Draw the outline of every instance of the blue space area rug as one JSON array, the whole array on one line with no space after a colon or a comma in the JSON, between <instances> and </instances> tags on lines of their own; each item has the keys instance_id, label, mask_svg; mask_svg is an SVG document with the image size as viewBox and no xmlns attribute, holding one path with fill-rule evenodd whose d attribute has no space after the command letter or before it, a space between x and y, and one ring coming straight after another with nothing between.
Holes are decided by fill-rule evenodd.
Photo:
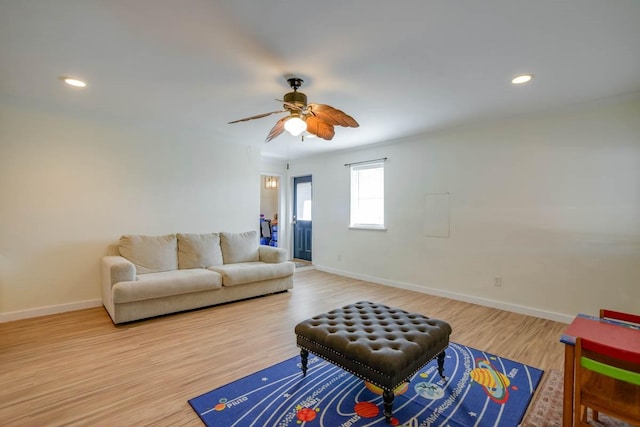
<instances>
[{"instance_id":1,"label":"blue space area rug","mask_svg":"<svg viewBox=\"0 0 640 427\"><path fill-rule=\"evenodd\" d=\"M383 401L380 389L317 357L310 355L307 376L302 378L299 355L192 399L188 402L208 427L260 427L344 427L389 426L383 415ZM445 371L446 381L439 377L435 360L424 366L409 382L402 385L395 392L392 425L412 427L467 427L478 426L515 427L520 423L543 372L535 368L451 342L446 352Z\"/></svg>"}]
</instances>

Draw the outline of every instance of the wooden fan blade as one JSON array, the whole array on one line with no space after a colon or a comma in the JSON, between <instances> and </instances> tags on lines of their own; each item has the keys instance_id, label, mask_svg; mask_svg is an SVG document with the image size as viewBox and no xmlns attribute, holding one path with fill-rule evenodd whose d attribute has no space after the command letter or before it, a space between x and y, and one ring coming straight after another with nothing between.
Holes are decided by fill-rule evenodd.
<instances>
[{"instance_id":1,"label":"wooden fan blade","mask_svg":"<svg viewBox=\"0 0 640 427\"><path fill-rule=\"evenodd\" d=\"M265 142L268 142L275 138L284 132L285 128L284 127L285 122L289 117L290 116L285 116L277 121L275 125L271 130L266 139Z\"/></svg>"},{"instance_id":2,"label":"wooden fan blade","mask_svg":"<svg viewBox=\"0 0 640 427\"><path fill-rule=\"evenodd\" d=\"M334 126L319 119L319 118L312 115L308 115L306 119L307 127L306 131L321 138L326 140L330 140L334 137L335 133Z\"/></svg>"},{"instance_id":3,"label":"wooden fan blade","mask_svg":"<svg viewBox=\"0 0 640 427\"><path fill-rule=\"evenodd\" d=\"M356 120L342 111L328 105L322 104L309 104L308 107L312 114L319 118L326 123L333 125L338 125L346 127L360 127Z\"/></svg>"},{"instance_id":4,"label":"wooden fan blade","mask_svg":"<svg viewBox=\"0 0 640 427\"><path fill-rule=\"evenodd\" d=\"M300 111L304 110L299 106L293 103L288 102L283 100L275 99L276 101L281 102L286 106L296 111Z\"/></svg>"},{"instance_id":5,"label":"wooden fan blade","mask_svg":"<svg viewBox=\"0 0 640 427\"><path fill-rule=\"evenodd\" d=\"M287 110L277 110L279 111L274 111L257 115L237 120L229 122L228 124L231 124L246 121L265 117L274 114L285 112Z\"/></svg>"}]
</instances>

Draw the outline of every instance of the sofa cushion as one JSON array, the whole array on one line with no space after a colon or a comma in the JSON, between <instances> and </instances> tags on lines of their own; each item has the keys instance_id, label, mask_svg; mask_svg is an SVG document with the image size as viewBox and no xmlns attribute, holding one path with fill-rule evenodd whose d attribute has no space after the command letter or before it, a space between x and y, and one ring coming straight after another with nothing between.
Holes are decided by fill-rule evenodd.
<instances>
[{"instance_id":1,"label":"sofa cushion","mask_svg":"<svg viewBox=\"0 0 640 427\"><path fill-rule=\"evenodd\" d=\"M179 269L207 268L208 266L223 265L223 259L220 244L220 238L218 233L211 233L209 234L177 234L178 250L178 265Z\"/></svg>"},{"instance_id":2,"label":"sofa cushion","mask_svg":"<svg viewBox=\"0 0 640 427\"><path fill-rule=\"evenodd\" d=\"M232 233L224 232L220 233L221 246L224 264L228 264L244 262L254 262L259 261L259 244L258 233L255 231L248 231L250 232L236 233Z\"/></svg>"},{"instance_id":3,"label":"sofa cushion","mask_svg":"<svg viewBox=\"0 0 640 427\"><path fill-rule=\"evenodd\" d=\"M119 249L120 255L127 259L135 265L137 274L153 273L172 270L176 270L178 266L177 259L177 240L175 234L159 236L125 235L120 238L120 242Z\"/></svg>"},{"instance_id":4,"label":"sofa cushion","mask_svg":"<svg viewBox=\"0 0 640 427\"><path fill-rule=\"evenodd\" d=\"M242 263L226 264L222 266L212 266L207 269L217 272L222 275L222 282L223 286L232 286L289 276L294 274L295 268L294 262L288 262L278 263L249 262Z\"/></svg>"},{"instance_id":5,"label":"sofa cushion","mask_svg":"<svg viewBox=\"0 0 640 427\"><path fill-rule=\"evenodd\" d=\"M221 287L221 275L215 272L204 269L191 269L187 270L178 270L156 273L150 273L137 276L137 281L117 282L112 288L113 303L124 303L173 296L188 293L220 289Z\"/></svg>"}]
</instances>

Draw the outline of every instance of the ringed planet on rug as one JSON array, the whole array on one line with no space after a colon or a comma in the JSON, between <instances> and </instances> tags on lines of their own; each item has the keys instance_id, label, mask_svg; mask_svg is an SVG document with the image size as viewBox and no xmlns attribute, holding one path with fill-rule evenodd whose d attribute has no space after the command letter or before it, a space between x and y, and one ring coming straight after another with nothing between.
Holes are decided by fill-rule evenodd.
<instances>
[{"instance_id":1,"label":"ringed planet on rug","mask_svg":"<svg viewBox=\"0 0 640 427\"><path fill-rule=\"evenodd\" d=\"M386 422L383 413L382 389L366 382L319 357L309 356L307 377L302 377L299 355L192 399L188 402L204 423L210 427L243 427L247 426L266 427L337 427L394 426L423 427L437 426L448 427L492 426L501 427L516 427L520 423L543 372L539 369L455 343L451 343L446 351L445 380L439 377L435 360L428 363L409 380L395 390L394 410L391 425Z\"/></svg>"}]
</instances>

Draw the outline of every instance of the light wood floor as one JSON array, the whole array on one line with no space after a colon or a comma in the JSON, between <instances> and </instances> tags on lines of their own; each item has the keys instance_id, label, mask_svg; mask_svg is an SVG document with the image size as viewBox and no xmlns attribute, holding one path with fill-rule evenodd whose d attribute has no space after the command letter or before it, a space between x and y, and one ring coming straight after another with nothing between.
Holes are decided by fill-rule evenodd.
<instances>
[{"instance_id":1,"label":"light wood floor","mask_svg":"<svg viewBox=\"0 0 640 427\"><path fill-rule=\"evenodd\" d=\"M0 426L52 426L63 425L92 426L160 426L203 425L186 400L298 354L293 331L295 324L313 315L360 300L379 302L445 320L453 326L451 340L544 369L562 369L563 351L559 338L566 325L555 322L369 283L313 270L296 273L294 289L289 292L117 326L113 325L103 307L0 324Z\"/></svg>"}]
</instances>

